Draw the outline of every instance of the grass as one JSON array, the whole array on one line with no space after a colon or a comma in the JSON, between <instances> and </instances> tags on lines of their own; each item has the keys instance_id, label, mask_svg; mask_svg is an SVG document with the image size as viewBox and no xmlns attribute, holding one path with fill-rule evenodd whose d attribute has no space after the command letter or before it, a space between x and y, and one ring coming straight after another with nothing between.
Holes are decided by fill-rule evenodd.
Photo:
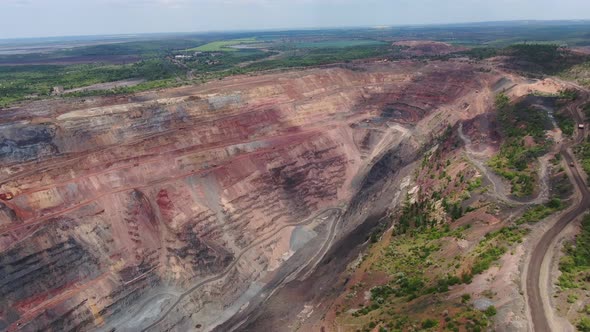
<instances>
[{"instance_id":1,"label":"grass","mask_svg":"<svg viewBox=\"0 0 590 332\"><path fill-rule=\"evenodd\" d=\"M562 210L565 206L559 198L553 198L546 204L536 205L526 210L526 211L516 222L517 224L530 223L534 223L539 221L549 216L558 211Z\"/></svg>"},{"instance_id":2,"label":"grass","mask_svg":"<svg viewBox=\"0 0 590 332\"><path fill-rule=\"evenodd\" d=\"M562 300L568 303L570 307L580 299L579 296L584 294L590 286L590 214L586 214L583 219L580 232L572 242L567 242L564 246L563 250L564 254L561 258L559 264L560 274L557 284L561 289L558 293ZM590 305L586 296L581 297L583 309L574 311L578 313L574 316L568 315L579 331L586 331L590 332Z\"/></svg>"},{"instance_id":3,"label":"grass","mask_svg":"<svg viewBox=\"0 0 590 332\"><path fill-rule=\"evenodd\" d=\"M575 65L561 73L560 76L568 80L572 80L577 82L578 84L583 85L590 88L590 60L581 64Z\"/></svg>"},{"instance_id":4,"label":"grass","mask_svg":"<svg viewBox=\"0 0 590 332\"><path fill-rule=\"evenodd\" d=\"M411 309L415 306L422 309L422 303L429 302L432 294L443 294L450 291L450 287L463 283L462 279L454 273L450 272L441 274L441 267L450 264L458 264L453 258L444 258L439 252L442 246L448 244L450 237L463 237L463 233L470 227L464 226L451 230L449 226L439 226L430 228L423 228L419 231L414 229L406 234L390 237L387 245L373 244L380 249L378 259L371 259L370 276L374 273L386 273L389 277L389 282L369 288L370 300L368 304L364 304L351 314L340 313L340 318L356 324L362 322L366 329L372 330L378 327L385 331L402 330L416 324L423 330L436 330L441 327L451 330L462 327L477 327L484 329L489 323L486 314L472 309L469 303L455 303L461 310L453 309L453 314L448 314L445 321L422 316ZM363 282L350 286L350 292L346 297L347 301L352 301L368 287ZM412 313L412 318L403 314L409 309Z\"/></svg>"},{"instance_id":5,"label":"grass","mask_svg":"<svg viewBox=\"0 0 590 332\"><path fill-rule=\"evenodd\" d=\"M238 49L230 47L235 45L250 44L260 42L256 38L252 37L253 38L243 38L237 39L216 41L212 42L193 48L188 49L185 51L216 52L233 52L238 51Z\"/></svg>"},{"instance_id":6,"label":"grass","mask_svg":"<svg viewBox=\"0 0 590 332\"><path fill-rule=\"evenodd\" d=\"M586 173L586 174L590 176L590 142L584 142L574 148L575 153L583 168Z\"/></svg>"},{"instance_id":7,"label":"grass","mask_svg":"<svg viewBox=\"0 0 590 332\"><path fill-rule=\"evenodd\" d=\"M580 234L576 235L575 243L568 243L564 248L565 255L561 258L559 266L561 273L557 284L563 288L580 288L582 284L587 283L587 276L590 271L590 215L586 215L583 220Z\"/></svg>"},{"instance_id":8,"label":"grass","mask_svg":"<svg viewBox=\"0 0 590 332\"><path fill-rule=\"evenodd\" d=\"M479 243L475 250L476 254L470 272L462 278L468 280L473 276L481 273L490 268L491 264L500 259L506 252L508 247L516 243L521 243L524 235L526 235L528 231L525 229L514 226L509 227L504 227L497 231L491 232L485 235L484 239Z\"/></svg>"}]
</instances>

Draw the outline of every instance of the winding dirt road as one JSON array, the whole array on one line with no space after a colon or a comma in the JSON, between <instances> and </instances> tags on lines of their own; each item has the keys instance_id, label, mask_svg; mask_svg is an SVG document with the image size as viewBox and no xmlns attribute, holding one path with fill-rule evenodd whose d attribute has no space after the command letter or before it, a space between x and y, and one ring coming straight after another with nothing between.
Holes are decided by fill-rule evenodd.
<instances>
[{"instance_id":1,"label":"winding dirt road","mask_svg":"<svg viewBox=\"0 0 590 332\"><path fill-rule=\"evenodd\" d=\"M333 222L327 239L327 243L331 242L337 225L339 222L342 209L338 208L329 208L321 211L312 217L303 222L287 224L284 225L270 234L253 243L243 250L237 257L232 264L229 265L222 273L199 282L183 293L169 306L167 310L163 312L159 318L148 326L142 329L143 332L149 330L160 324L179 303L197 289L205 285L222 279L238 264L242 256L251 249L267 241L278 234L284 228L309 224L319 217L329 212L338 214ZM315 263L315 255L309 264ZM147 302L142 308L147 305Z\"/></svg>"},{"instance_id":2,"label":"winding dirt road","mask_svg":"<svg viewBox=\"0 0 590 332\"><path fill-rule=\"evenodd\" d=\"M552 242L564 229L568 224L586 212L590 205L590 193L579 168L575 161L570 149L573 145L581 143L584 139L585 135L585 130L578 130L577 134L574 140L562 146L560 152L567 164L574 163L575 167L570 167L571 171L570 180L579 191L582 197L580 202L561 216L554 226L547 231L536 245L532 253L527 270L526 288L527 292L527 300L532 319L532 331L539 332L552 331L550 322L546 314L552 308L544 308L541 288L548 285L542 285L540 280L542 263L549 250ZM568 108L578 123L584 123L583 118L580 111L581 107L588 97L587 92L581 96L580 100Z\"/></svg>"}]
</instances>

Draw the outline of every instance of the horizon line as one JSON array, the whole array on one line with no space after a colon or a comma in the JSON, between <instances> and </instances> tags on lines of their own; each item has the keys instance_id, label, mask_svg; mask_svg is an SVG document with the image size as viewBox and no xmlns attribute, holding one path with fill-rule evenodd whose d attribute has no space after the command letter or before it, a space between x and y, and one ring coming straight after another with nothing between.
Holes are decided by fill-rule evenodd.
<instances>
[{"instance_id":1,"label":"horizon line","mask_svg":"<svg viewBox=\"0 0 590 332\"><path fill-rule=\"evenodd\" d=\"M66 38L103 38L122 39L126 37L133 37L165 35L190 35L209 34L240 33L280 32L299 31L328 30L359 29L379 29L411 27L438 27L462 25L492 24L511 23L560 23L574 22L581 23L590 23L590 18L586 19L553 19L549 20L529 19L502 20L480 21L470 21L456 22L436 23L394 24L357 25L299 27L263 28L215 30L156 32L134 32L115 34L105 34L69 35L52 35L24 37L0 38L0 42L15 41L23 41L39 39Z\"/></svg>"}]
</instances>

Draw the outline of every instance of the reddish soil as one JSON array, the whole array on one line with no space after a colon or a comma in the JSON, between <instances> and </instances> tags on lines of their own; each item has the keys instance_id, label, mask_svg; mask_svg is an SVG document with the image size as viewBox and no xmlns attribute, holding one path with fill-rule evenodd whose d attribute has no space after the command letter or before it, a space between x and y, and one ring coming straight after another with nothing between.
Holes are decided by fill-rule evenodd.
<instances>
[{"instance_id":1,"label":"reddish soil","mask_svg":"<svg viewBox=\"0 0 590 332\"><path fill-rule=\"evenodd\" d=\"M379 156L398 144L400 139L425 140L444 130L449 121L472 117L486 110L458 108L476 90L484 90L498 80L498 74L477 71L472 64L456 62L419 63L407 61L393 64L361 64L354 70L339 68L317 69L257 76L239 76L200 85L120 96L40 101L5 110L0 115L2 151L9 151L0 156L0 193L13 193L0 202L0 276L4 276L0 288L0 325L14 329L21 323L24 330L47 330L90 329L115 319L117 313L144 302L138 300L172 289L181 294L198 280L216 276L264 234L270 234L288 224L297 223L324 209L349 203L362 184L381 181L380 172L371 173L373 179L363 180L372 165L369 156ZM218 289L195 292L202 301L188 301L185 307L196 312L213 303L227 305L283 255L265 244L256 247ZM290 232L279 232L275 243L288 243ZM170 321L186 319L181 311L173 311ZM358 146L357 138L368 133L373 137ZM28 303L39 304L29 311L20 312L14 308L29 309ZM38 303L44 294L51 294L54 298ZM414 133L404 136L401 129Z\"/></svg>"}]
</instances>

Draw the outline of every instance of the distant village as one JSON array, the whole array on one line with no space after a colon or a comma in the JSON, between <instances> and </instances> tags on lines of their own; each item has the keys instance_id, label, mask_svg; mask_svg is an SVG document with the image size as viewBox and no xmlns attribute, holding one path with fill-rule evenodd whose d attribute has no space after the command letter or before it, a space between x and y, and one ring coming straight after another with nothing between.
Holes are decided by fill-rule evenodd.
<instances>
[{"instance_id":1,"label":"distant village","mask_svg":"<svg viewBox=\"0 0 590 332\"><path fill-rule=\"evenodd\" d=\"M207 57L204 59L203 63L209 65L216 65L220 63L220 61L219 60L211 59L209 58L215 58L222 55L222 53L220 52L205 52L197 51L191 54L183 54L175 55L173 59L181 61L192 60L198 60L199 57L203 58Z\"/></svg>"}]
</instances>

